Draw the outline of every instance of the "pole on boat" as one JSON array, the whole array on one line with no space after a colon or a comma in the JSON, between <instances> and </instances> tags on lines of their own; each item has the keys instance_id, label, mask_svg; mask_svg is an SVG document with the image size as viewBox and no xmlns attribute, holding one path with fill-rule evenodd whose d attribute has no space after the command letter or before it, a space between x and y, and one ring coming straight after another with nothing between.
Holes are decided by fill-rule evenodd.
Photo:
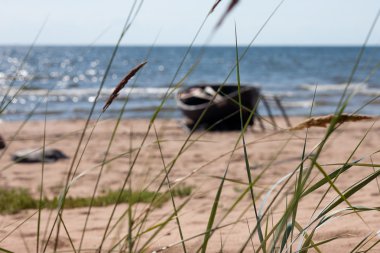
<instances>
[{"instance_id":1,"label":"pole on boat","mask_svg":"<svg viewBox=\"0 0 380 253\"><path fill-rule=\"evenodd\" d=\"M268 115L270 118L272 123L275 130L277 130L278 127L276 123L272 113L266 97L262 95L261 98L262 102L263 100L264 108L265 106L267 113L268 111Z\"/></svg>"},{"instance_id":2,"label":"pole on boat","mask_svg":"<svg viewBox=\"0 0 380 253\"><path fill-rule=\"evenodd\" d=\"M281 112L283 117L284 117L286 123L288 128L292 127L292 126L289 119L283 106L282 105L282 104L279 98L277 97L279 96L274 96L274 99L276 103L278 108L279 108Z\"/></svg>"}]
</instances>

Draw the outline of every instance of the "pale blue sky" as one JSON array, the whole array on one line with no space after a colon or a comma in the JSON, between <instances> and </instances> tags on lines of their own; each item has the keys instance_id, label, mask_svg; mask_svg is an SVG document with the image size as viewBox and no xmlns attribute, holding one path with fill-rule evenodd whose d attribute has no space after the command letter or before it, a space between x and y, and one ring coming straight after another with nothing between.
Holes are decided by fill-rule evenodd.
<instances>
[{"instance_id":1,"label":"pale blue sky","mask_svg":"<svg viewBox=\"0 0 380 253\"><path fill-rule=\"evenodd\" d=\"M103 35L95 44L115 44L127 16L133 0L0 0L0 44L30 44L47 16L49 16L48 22L41 35L37 44L73 44L88 45L103 31L107 29ZM256 44L261 45L358 45L362 43L371 24L380 6L380 0L287 0L259 37ZM141 11L131 29L123 41L123 45L150 45L159 32L158 44L165 45L188 45L192 39L197 29L215 0L145 0ZM229 16L212 41L211 45L232 45L234 41L234 20L238 28L238 37L240 44L248 43L280 0L241 0L237 7ZM223 0L221 5L208 21L196 44L203 44L210 32L230 1ZM371 40L371 44L379 45L380 39L380 23L376 28Z\"/></svg>"}]
</instances>

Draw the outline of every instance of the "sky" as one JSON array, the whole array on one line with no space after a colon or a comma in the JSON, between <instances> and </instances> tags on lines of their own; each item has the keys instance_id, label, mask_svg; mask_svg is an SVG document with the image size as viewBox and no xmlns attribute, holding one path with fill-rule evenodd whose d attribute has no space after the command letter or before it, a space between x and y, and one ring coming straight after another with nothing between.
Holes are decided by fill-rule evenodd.
<instances>
[{"instance_id":1,"label":"sky","mask_svg":"<svg viewBox=\"0 0 380 253\"><path fill-rule=\"evenodd\" d=\"M134 0L0 0L0 45L30 45L46 19L46 24L37 40L38 45L114 45L118 39ZM274 45L278 46L303 45L358 45L362 44L380 7L380 0L286 0L255 41L255 45ZM189 45L215 0L145 0L140 11L130 29L123 40L121 45L151 45L157 37L157 45ZM222 25L216 32L210 42L208 39L226 8L230 0L223 0L215 12L208 18L205 25L196 41L199 46L207 43L211 45L235 45L234 30L235 22L237 28L239 45L248 44L280 1L276 0L240 0L238 4ZM375 28L370 40L370 45L378 45L380 41L380 23Z\"/></svg>"}]
</instances>

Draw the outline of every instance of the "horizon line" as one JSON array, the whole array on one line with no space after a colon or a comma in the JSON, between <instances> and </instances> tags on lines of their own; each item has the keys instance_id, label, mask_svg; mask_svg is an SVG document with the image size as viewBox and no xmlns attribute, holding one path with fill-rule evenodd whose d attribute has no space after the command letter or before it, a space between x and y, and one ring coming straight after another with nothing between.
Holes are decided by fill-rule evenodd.
<instances>
[{"instance_id":1,"label":"horizon line","mask_svg":"<svg viewBox=\"0 0 380 253\"><path fill-rule=\"evenodd\" d=\"M258 44L256 45L251 45L251 47L362 47L364 44ZM44 43L38 44L38 43L33 46L36 47L112 47L116 45L111 43L93 44L93 45L78 43L69 43L65 44L53 43ZM31 44L23 43L0 43L0 47L26 47L31 46ZM235 47L235 44L218 44L206 45L196 44L192 47ZM189 44L158 44L154 47L189 47ZM120 45L120 47L150 47L153 45L149 44L142 43L140 44ZM380 45L376 44L367 44L366 47L380 47ZM245 47L249 46L249 44L242 44L238 47Z\"/></svg>"}]
</instances>

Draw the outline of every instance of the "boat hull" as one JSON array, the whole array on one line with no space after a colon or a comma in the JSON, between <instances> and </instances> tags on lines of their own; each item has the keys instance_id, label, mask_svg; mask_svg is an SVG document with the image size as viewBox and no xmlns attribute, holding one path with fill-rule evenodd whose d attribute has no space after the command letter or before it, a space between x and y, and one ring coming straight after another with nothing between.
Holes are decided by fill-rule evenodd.
<instances>
[{"instance_id":1,"label":"boat hull","mask_svg":"<svg viewBox=\"0 0 380 253\"><path fill-rule=\"evenodd\" d=\"M214 130L241 130L240 108L239 103L238 87L235 85L225 85L221 87L221 85L197 85L186 89L180 90L176 96L178 105L186 119L186 126L191 129L195 127L200 128ZM242 113L243 125L249 120L248 124L253 126L254 120L254 115L251 117L251 111L255 109L259 100L260 92L259 87L241 86L241 95ZM197 97L188 96L190 89L203 89L206 87L211 87L216 93L220 87L219 97L213 101Z\"/></svg>"}]
</instances>

